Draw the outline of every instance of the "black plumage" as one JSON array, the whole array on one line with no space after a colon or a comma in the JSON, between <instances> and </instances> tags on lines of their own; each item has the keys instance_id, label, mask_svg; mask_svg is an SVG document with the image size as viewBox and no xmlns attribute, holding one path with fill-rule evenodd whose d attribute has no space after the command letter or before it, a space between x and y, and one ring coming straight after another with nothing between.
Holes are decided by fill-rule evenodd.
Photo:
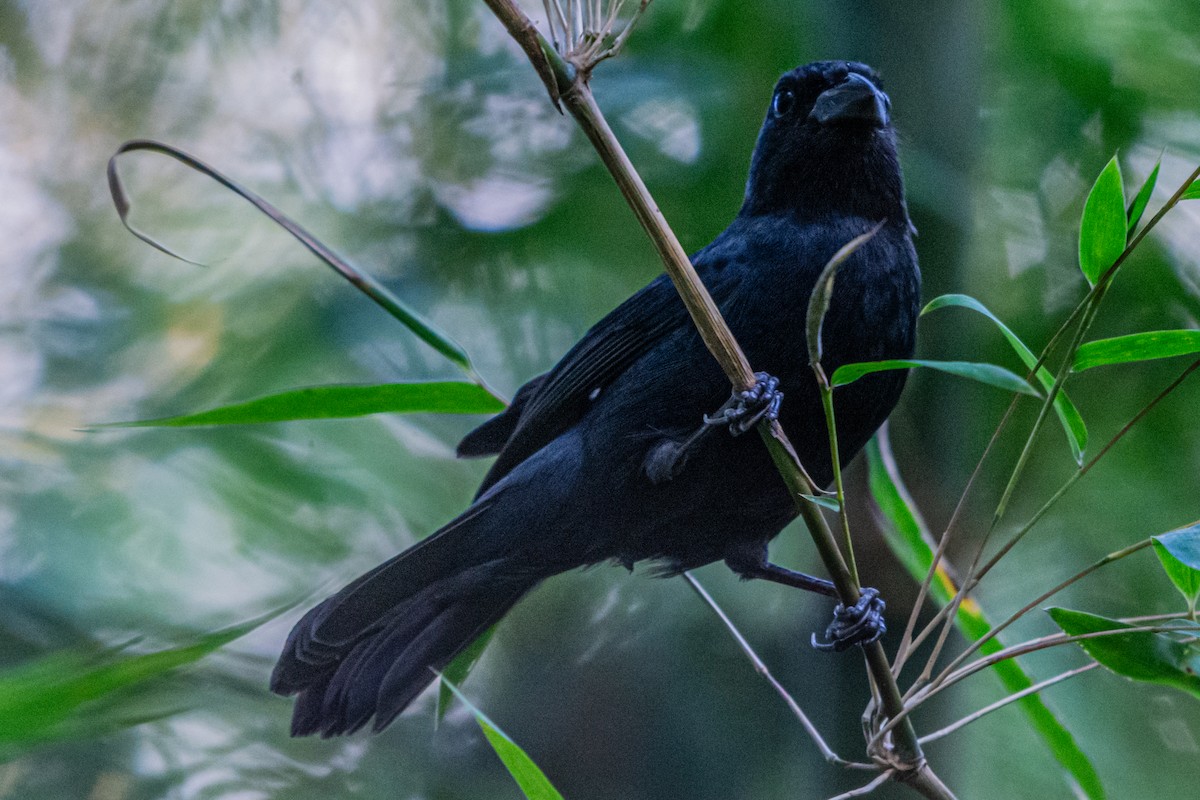
<instances>
[{"instance_id":1,"label":"black plumage","mask_svg":"<svg viewBox=\"0 0 1200 800\"><path fill-rule=\"evenodd\" d=\"M355 581L308 613L293 629L272 677L272 691L297 696L292 733L332 735L351 732L373 719L375 731L388 725L452 659L546 577L592 563L655 560L667 575L722 559L744 576L779 579L784 572L766 562L766 545L797 513L759 437L720 430L692 436L731 393L727 380L700 340L670 282L662 275L597 323L552 369L521 387L509 408L468 435L459 446L460 456L498 455L471 507L441 530ZM777 377L785 394L779 419L812 477L823 486L833 479L824 419L807 355L805 313L816 276L844 243L882 222L879 232L849 258L839 273L823 330L823 363L828 374L843 363L912 356L920 282L887 98L871 68L852 62L817 62L785 74L778 82L753 155L743 207L728 228L691 259L754 368ZM877 373L834 392L843 464L856 454L894 407L904 382L904 372Z\"/></svg>"}]
</instances>

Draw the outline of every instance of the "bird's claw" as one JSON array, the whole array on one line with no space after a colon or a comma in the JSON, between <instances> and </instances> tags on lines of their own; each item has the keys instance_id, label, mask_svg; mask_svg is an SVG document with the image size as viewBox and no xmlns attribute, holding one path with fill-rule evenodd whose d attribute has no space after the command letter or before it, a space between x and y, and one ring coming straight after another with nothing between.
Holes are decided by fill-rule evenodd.
<instances>
[{"instance_id":1,"label":"bird's claw","mask_svg":"<svg viewBox=\"0 0 1200 800\"><path fill-rule=\"evenodd\" d=\"M706 426L728 425L730 433L735 436L740 435L749 430L762 419L774 420L778 417L784 393L779 389L779 379L766 373L760 372L755 374L756 383L748 389L739 392L735 391L722 407L712 416L704 415L704 422Z\"/></svg>"},{"instance_id":2,"label":"bird's claw","mask_svg":"<svg viewBox=\"0 0 1200 800\"><path fill-rule=\"evenodd\" d=\"M845 608L842 604L838 604L834 611L834 618L825 631L826 641L819 641L816 634L812 634L812 645L816 650L841 652L856 644L865 646L878 640L887 630L883 615L886 605L876 588L862 588L859 601L849 608Z\"/></svg>"}]
</instances>

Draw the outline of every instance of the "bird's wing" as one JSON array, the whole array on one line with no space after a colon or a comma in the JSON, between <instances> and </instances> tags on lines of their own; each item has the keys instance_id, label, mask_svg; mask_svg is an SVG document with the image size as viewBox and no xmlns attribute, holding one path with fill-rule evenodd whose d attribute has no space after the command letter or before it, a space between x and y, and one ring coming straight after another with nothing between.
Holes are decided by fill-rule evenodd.
<instances>
[{"instance_id":1,"label":"bird's wing","mask_svg":"<svg viewBox=\"0 0 1200 800\"><path fill-rule=\"evenodd\" d=\"M522 386L509 409L469 434L459 446L459 455L481 455L498 452L499 456L479 489L481 494L524 460L568 429L581 418L589 406L594 392L604 390L635 361L669 333L689 321L685 307L666 275L661 275L627 300L593 326L553 369ZM701 271L712 275L711 268Z\"/></svg>"}]
</instances>

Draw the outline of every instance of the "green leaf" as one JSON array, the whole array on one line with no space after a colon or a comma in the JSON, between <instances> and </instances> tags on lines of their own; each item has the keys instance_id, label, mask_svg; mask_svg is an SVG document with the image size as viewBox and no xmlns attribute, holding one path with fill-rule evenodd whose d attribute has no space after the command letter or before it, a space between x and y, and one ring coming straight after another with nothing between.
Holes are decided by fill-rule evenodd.
<instances>
[{"instance_id":1,"label":"green leaf","mask_svg":"<svg viewBox=\"0 0 1200 800\"><path fill-rule=\"evenodd\" d=\"M498 412L504 408L503 403L477 384L453 381L370 385L335 385L303 388L191 414L148 420L108 424L96 427L176 427L264 423L310 419L348 418L380 413L410 413L419 412L481 414Z\"/></svg>"},{"instance_id":2,"label":"green leaf","mask_svg":"<svg viewBox=\"0 0 1200 800\"><path fill-rule=\"evenodd\" d=\"M1154 547L1165 572L1182 594L1192 610L1196 609L1197 602L1200 598L1200 522L1189 527L1153 537Z\"/></svg>"},{"instance_id":3,"label":"green leaf","mask_svg":"<svg viewBox=\"0 0 1200 800\"><path fill-rule=\"evenodd\" d=\"M1150 360L1200 353L1200 330L1165 330L1139 333L1088 342L1081 345L1077 351L1072 368L1077 372L1099 366Z\"/></svg>"},{"instance_id":4,"label":"green leaf","mask_svg":"<svg viewBox=\"0 0 1200 800\"><path fill-rule=\"evenodd\" d=\"M1197 179L1187 188L1181 197L1181 200L1200 199L1200 179Z\"/></svg>"},{"instance_id":5,"label":"green leaf","mask_svg":"<svg viewBox=\"0 0 1200 800\"><path fill-rule=\"evenodd\" d=\"M562 796L549 781L541 770L518 745L482 712L467 699L460 690L443 675L442 682L473 714L485 736L528 800L562 800Z\"/></svg>"},{"instance_id":6,"label":"green leaf","mask_svg":"<svg viewBox=\"0 0 1200 800\"><path fill-rule=\"evenodd\" d=\"M1130 205L1127 214L1127 240L1132 238L1134 234L1150 198L1155 187L1161 164L1161 157L1154 167L1147 179Z\"/></svg>"},{"instance_id":7,"label":"green leaf","mask_svg":"<svg viewBox=\"0 0 1200 800\"><path fill-rule=\"evenodd\" d=\"M132 235L166 255L195 264L134 227L128 220L131 204L120 179L117 167L118 158L125 153L140 151L153 152L167 156L212 179L243 199L286 231L314 255L405 326L424 342L469 374L473 374L469 357L460 345L407 305L368 274L361 272L269 202L199 159L180 149L155 140L138 139L124 142L109 160L107 170L110 193L121 222Z\"/></svg>"},{"instance_id":8,"label":"green leaf","mask_svg":"<svg viewBox=\"0 0 1200 800\"><path fill-rule=\"evenodd\" d=\"M944 307L959 307L975 311L993 322L1028 369L1032 369L1038 359L1034 354L1012 330L979 301L969 296L960 294L946 294L931 300L922 311L922 315ZM1061 386L1054 400L1055 412L1065 433L1077 464L1082 464L1088 441L1088 431L1080 413ZM1054 383L1054 376L1043 366L1038 369L1037 378L1048 393Z\"/></svg>"},{"instance_id":9,"label":"green leaf","mask_svg":"<svg viewBox=\"0 0 1200 800\"><path fill-rule=\"evenodd\" d=\"M821 356L821 333L825 315L828 310L833 291L836 274L844 262L860 247L872 238L882 228L882 221L869 231L854 238L841 247L823 268L810 295L806 318L807 345L811 364L819 364Z\"/></svg>"},{"instance_id":10,"label":"green leaf","mask_svg":"<svg viewBox=\"0 0 1200 800\"><path fill-rule=\"evenodd\" d=\"M801 497L819 506L826 508L835 512L840 512L840 505L836 497L830 496L813 495L807 494L800 494Z\"/></svg>"},{"instance_id":11,"label":"green leaf","mask_svg":"<svg viewBox=\"0 0 1200 800\"><path fill-rule=\"evenodd\" d=\"M868 374L883 371L921 367L929 368L974 380L1006 390L1037 396L1038 392L1023 379L1002 367L986 363L911 359L856 363L840 366L831 378L831 385L835 387L849 384Z\"/></svg>"},{"instance_id":12,"label":"green leaf","mask_svg":"<svg viewBox=\"0 0 1200 800\"><path fill-rule=\"evenodd\" d=\"M1081 270L1091 285L1115 262L1125 248L1128 230L1122 180L1119 164L1115 155L1099 175L1086 200L1081 223L1079 241L1079 259Z\"/></svg>"},{"instance_id":13,"label":"green leaf","mask_svg":"<svg viewBox=\"0 0 1200 800\"><path fill-rule=\"evenodd\" d=\"M1180 641L1165 634L1142 631L1080 640L1078 644L1095 660L1114 673L1133 680L1170 686L1200 697L1200 648L1193 642ZM1107 631L1114 631L1135 627L1126 623L1079 611L1053 607L1047 610L1054 621L1068 635L1079 635ZM1181 632L1200 633L1200 626L1180 627Z\"/></svg>"},{"instance_id":14,"label":"green leaf","mask_svg":"<svg viewBox=\"0 0 1200 800\"><path fill-rule=\"evenodd\" d=\"M905 487L891 452L885 424L865 448L870 492L881 513L881 526L885 541L915 581L922 582L931 564L935 547L934 539ZM1073 737L1038 695L1033 694L1016 701L1031 726L1044 741L1058 762L1066 769L1090 799L1103 800L1105 793L1096 770ZM968 597L960 604L956 617L956 625L967 638L977 641L992 628L976 601ZM1015 660L1008 659L995 664L993 670L1009 693L1015 693L1033 686L1035 682ZM944 568L940 566L931 585L932 598L940 605L946 605L956 593L956 584ZM997 637L984 644L980 650L985 655L997 652L1004 647Z\"/></svg>"},{"instance_id":15,"label":"green leaf","mask_svg":"<svg viewBox=\"0 0 1200 800\"><path fill-rule=\"evenodd\" d=\"M198 660L242 636L277 615L276 611L240 625L203 636L190 645L142 654L124 655L112 650L100 654L77 651L60 652L0 672L0 753L6 757L41 742L81 735L94 735L96 729L108 729L145 721L122 714L101 702L126 697L125 690L166 675Z\"/></svg>"},{"instance_id":16,"label":"green leaf","mask_svg":"<svg viewBox=\"0 0 1200 800\"><path fill-rule=\"evenodd\" d=\"M497 627L493 626L487 630L458 655L451 662L442 673L436 710L436 719L439 723L444 717L452 702L454 694L449 685L462 685L485 650Z\"/></svg>"}]
</instances>

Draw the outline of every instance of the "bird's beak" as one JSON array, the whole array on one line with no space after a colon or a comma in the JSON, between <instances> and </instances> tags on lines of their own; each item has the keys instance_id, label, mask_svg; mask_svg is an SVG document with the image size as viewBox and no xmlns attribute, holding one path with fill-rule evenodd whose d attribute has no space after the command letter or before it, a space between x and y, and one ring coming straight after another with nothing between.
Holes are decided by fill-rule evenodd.
<instances>
[{"instance_id":1,"label":"bird's beak","mask_svg":"<svg viewBox=\"0 0 1200 800\"><path fill-rule=\"evenodd\" d=\"M856 73L850 73L845 81L819 95L809 116L820 124L848 122L868 123L876 127L885 127L889 122L890 101L885 93L879 89L868 79Z\"/></svg>"}]
</instances>

